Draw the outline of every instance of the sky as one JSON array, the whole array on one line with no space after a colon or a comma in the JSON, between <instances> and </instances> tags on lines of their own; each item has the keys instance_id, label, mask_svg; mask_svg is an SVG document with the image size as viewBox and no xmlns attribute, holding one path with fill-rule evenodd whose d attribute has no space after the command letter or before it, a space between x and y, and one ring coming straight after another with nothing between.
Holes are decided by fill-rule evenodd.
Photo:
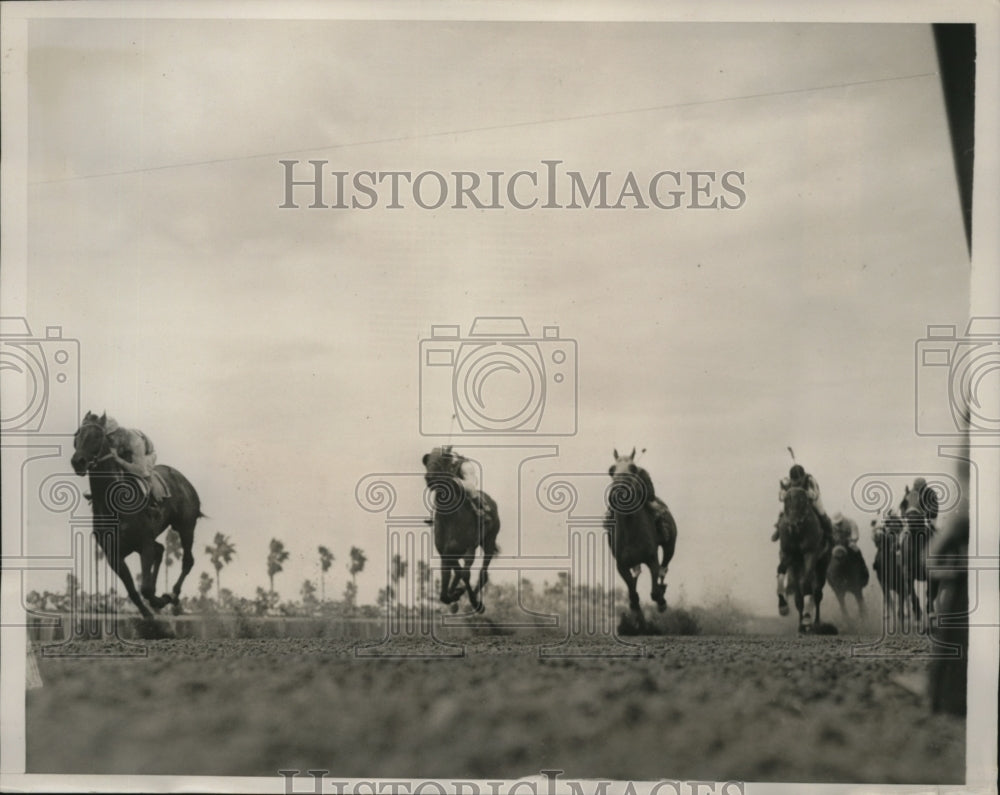
<instances>
[{"instance_id":1,"label":"sky","mask_svg":"<svg viewBox=\"0 0 1000 795\"><path fill-rule=\"evenodd\" d=\"M857 519L867 560L875 555L854 483L875 472L898 488L919 473L950 472L934 438L915 433L915 403L945 424L946 385L914 361L929 324L966 326L971 277L931 31L928 25L34 19L28 37L27 317L34 331L54 324L80 343L79 411L105 411L154 439L159 459L189 476L209 517L196 528L196 566L185 592L210 568L204 548L221 531L237 546L221 584L246 597L265 584L268 541L281 538L292 555L274 584L284 598L297 598L303 579L318 580L318 545L336 555L326 593L342 593L351 545L364 548L370 562L358 585L366 602L385 584L387 517L358 505L358 484L387 472L399 493L394 519L422 515L422 454L448 440L478 462L482 485L500 504L503 579L514 576L518 556L565 556L569 517L539 507L537 483L558 473L574 473L583 491L575 521L598 515L613 450L647 449L641 458L680 531L667 598L705 605L729 595L756 613L772 612L778 481L792 463L787 447L820 482L826 507ZM542 161L559 160L563 205L573 170L589 183L607 171L613 201L630 171L644 187L658 171L740 173L745 199L736 209L676 208L571 208L422 209L403 185L404 208L389 209L385 182L373 209L309 209L310 188L294 188L298 209L286 208L283 160L298 160L297 180L319 159L329 172L440 172L547 174ZM457 368L477 317L522 317L544 390L540 432L469 437L449 421L451 370L426 366L427 346L451 351ZM31 490L70 458L69 453L27 469L25 555L59 555L67 548L67 516L38 504ZM525 371L486 373L484 396L498 417L524 401ZM63 573L37 573L28 587L61 588ZM459 325L460 337L437 347L432 326ZM532 579L555 581L556 570L534 570Z\"/></svg>"}]
</instances>

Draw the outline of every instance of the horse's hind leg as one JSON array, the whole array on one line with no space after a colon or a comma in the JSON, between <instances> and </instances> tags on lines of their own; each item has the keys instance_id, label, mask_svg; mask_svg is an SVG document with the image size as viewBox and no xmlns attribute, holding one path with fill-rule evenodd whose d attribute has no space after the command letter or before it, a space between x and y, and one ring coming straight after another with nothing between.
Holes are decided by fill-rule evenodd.
<instances>
[{"instance_id":1,"label":"horse's hind leg","mask_svg":"<svg viewBox=\"0 0 1000 795\"><path fill-rule=\"evenodd\" d=\"M192 551L194 536L194 521L189 524L175 525L174 529L180 537L182 549L181 572L172 589L171 598L175 613L180 611L180 595L182 584L194 566L194 559Z\"/></svg>"}]
</instances>

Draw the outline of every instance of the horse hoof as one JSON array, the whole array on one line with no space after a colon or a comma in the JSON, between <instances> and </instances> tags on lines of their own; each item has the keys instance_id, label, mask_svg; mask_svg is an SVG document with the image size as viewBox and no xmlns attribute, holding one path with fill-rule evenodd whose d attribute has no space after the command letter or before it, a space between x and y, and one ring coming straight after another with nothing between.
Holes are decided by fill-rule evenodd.
<instances>
[{"instance_id":1,"label":"horse hoof","mask_svg":"<svg viewBox=\"0 0 1000 795\"><path fill-rule=\"evenodd\" d=\"M453 612L453 614L458 612L459 607L457 602L451 602L449 605L449 609L452 614Z\"/></svg>"},{"instance_id":2,"label":"horse hoof","mask_svg":"<svg viewBox=\"0 0 1000 795\"><path fill-rule=\"evenodd\" d=\"M476 614L481 614L485 612L485 605L483 602L479 602L478 604L474 606L473 611Z\"/></svg>"},{"instance_id":3,"label":"horse hoof","mask_svg":"<svg viewBox=\"0 0 1000 795\"><path fill-rule=\"evenodd\" d=\"M658 611L661 613L665 612L667 609L667 605L665 601L657 603L658 607Z\"/></svg>"}]
</instances>

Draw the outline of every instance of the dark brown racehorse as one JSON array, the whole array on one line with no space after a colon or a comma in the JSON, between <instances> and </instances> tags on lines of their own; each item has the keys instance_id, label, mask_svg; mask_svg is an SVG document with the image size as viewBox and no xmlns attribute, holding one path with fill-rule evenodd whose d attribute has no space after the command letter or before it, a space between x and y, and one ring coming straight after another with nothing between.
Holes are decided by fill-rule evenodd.
<instances>
[{"instance_id":1,"label":"dark brown racehorse","mask_svg":"<svg viewBox=\"0 0 1000 795\"><path fill-rule=\"evenodd\" d=\"M860 550L854 550L842 544L836 544L833 549L827 573L827 580L837 599L844 619L849 619L844 597L848 593L853 595L857 605L859 617L863 619L867 615L863 592L870 579L869 571Z\"/></svg>"},{"instance_id":2,"label":"dark brown racehorse","mask_svg":"<svg viewBox=\"0 0 1000 795\"><path fill-rule=\"evenodd\" d=\"M920 619L920 607L914 586L912 570L904 565L904 558L901 548L901 539L904 529L904 519L891 511L885 518L875 523L873 530L873 539L876 545L876 554L873 566L883 594L883 605L884 615L895 613L901 628L906 617L908 607L916 620Z\"/></svg>"},{"instance_id":3,"label":"dark brown racehorse","mask_svg":"<svg viewBox=\"0 0 1000 795\"><path fill-rule=\"evenodd\" d=\"M488 570L491 560L498 551L496 539L501 526L496 502L484 492L470 493L463 481L462 466L469 460L453 451L451 445L433 449L423 457L427 487L433 494L434 509L432 522L435 547L442 560L442 570L440 600L455 612L462 594L466 593L475 612L483 612L482 591L488 580ZM478 547L483 548L483 559L476 588L471 587L471 568L475 561Z\"/></svg>"},{"instance_id":4,"label":"dark brown racehorse","mask_svg":"<svg viewBox=\"0 0 1000 795\"><path fill-rule=\"evenodd\" d=\"M903 528L899 538L899 554L904 574L914 592L914 601L917 620L921 621L921 606L915 591L915 584L918 580L926 585L926 601L922 606L927 616L933 611L936 594L937 582L932 578L928 579L927 566L927 556L933 533L933 527L926 513L918 507L907 507L902 517Z\"/></svg>"},{"instance_id":5,"label":"dark brown racehorse","mask_svg":"<svg viewBox=\"0 0 1000 795\"><path fill-rule=\"evenodd\" d=\"M792 486L787 490L784 500L784 513L778 524L782 562L787 574L786 579L787 587L794 592L795 603L799 614L799 631L805 633L814 631L820 624L820 607L831 550L816 512L805 490L797 486Z\"/></svg>"},{"instance_id":6,"label":"dark brown racehorse","mask_svg":"<svg viewBox=\"0 0 1000 795\"><path fill-rule=\"evenodd\" d=\"M649 504L650 496L643 470L634 463L635 453L635 448L629 456L623 456L614 450L615 463L608 469L612 481L606 493L608 512L605 521L609 544L619 573L627 586L630 609L637 620L642 618L636 582L644 564L649 570L652 582L651 597L661 612L666 610L665 579L668 564L673 557L677 533L676 525L668 510L664 513L664 536L657 531L655 511ZM661 547L663 551L662 561L660 555Z\"/></svg>"},{"instance_id":7,"label":"dark brown racehorse","mask_svg":"<svg viewBox=\"0 0 1000 795\"><path fill-rule=\"evenodd\" d=\"M143 596L156 611L171 603L177 613L180 609L179 598L181 587L194 563L192 551L195 523L202 516L198 494L188 480L178 471L168 466L158 465L154 468L167 484L169 495L159 506L153 506L138 478L124 471L113 459L106 429L106 415L99 416L88 412L74 437L74 452L71 462L77 476L88 475L94 518L94 533L107 559L125 586L129 597L145 618L152 618L152 613L144 603ZM180 537L183 551L181 573L171 592L156 597L155 587L165 547L155 539L169 527L173 527ZM141 598L124 558L137 552L141 559Z\"/></svg>"}]
</instances>

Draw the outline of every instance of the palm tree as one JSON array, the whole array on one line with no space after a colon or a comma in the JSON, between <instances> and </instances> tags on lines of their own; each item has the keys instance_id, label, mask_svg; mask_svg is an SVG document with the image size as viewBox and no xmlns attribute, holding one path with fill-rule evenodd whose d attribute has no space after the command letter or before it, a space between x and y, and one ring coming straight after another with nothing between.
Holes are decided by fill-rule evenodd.
<instances>
[{"instance_id":1,"label":"palm tree","mask_svg":"<svg viewBox=\"0 0 1000 795\"><path fill-rule=\"evenodd\" d=\"M397 553L393 555L391 562L390 576L392 584L389 594L396 597L399 593L398 586L400 580L404 578L408 565L407 561L402 560L400 555Z\"/></svg>"},{"instance_id":2,"label":"palm tree","mask_svg":"<svg viewBox=\"0 0 1000 795\"><path fill-rule=\"evenodd\" d=\"M275 575L283 570L282 564L289 558L289 553L285 550L283 542L276 539L272 538L270 544L269 552L267 560L267 566L271 593L274 593L273 579Z\"/></svg>"},{"instance_id":3,"label":"palm tree","mask_svg":"<svg viewBox=\"0 0 1000 795\"><path fill-rule=\"evenodd\" d=\"M316 600L315 593L316 589L312 581L308 579L304 581L300 591L304 611L309 614L313 614L316 606Z\"/></svg>"},{"instance_id":4,"label":"palm tree","mask_svg":"<svg viewBox=\"0 0 1000 795\"><path fill-rule=\"evenodd\" d=\"M206 553L210 555L212 564L216 572L216 578L217 600L221 605L220 592L220 575L222 567L230 562L235 552L235 547L226 536L221 533L216 533L213 545L206 546Z\"/></svg>"},{"instance_id":5,"label":"palm tree","mask_svg":"<svg viewBox=\"0 0 1000 795\"><path fill-rule=\"evenodd\" d=\"M206 573L208 572L202 572L199 580L198 589L200 596L200 600L203 607L207 598L207 595L211 588L213 578Z\"/></svg>"},{"instance_id":6,"label":"palm tree","mask_svg":"<svg viewBox=\"0 0 1000 795\"><path fill-rule=\"evenodd\" d=\"M325 546L318 546L321 566L321 601L325 603L325 574L330 568L335 558L331 551Z\"/></svg>"},{"instance_id":7,"label":"palm tree","mask_svg":"<svg viewBox=\"0 0 1000 795\"><path fill-rule=\"evenodd\" d=\"M179 534L171 528L167 532L165 538L165 551L163 559L165 582L164 589L169 591L169 567L173 561L179 561L182 556L182 548Z\"/></svg>"},{"instance_id":8,"label":"palm tree","mask_svg":"<svg viewBox=\"0 0 1000 795\"><path fill-rule=\"evenodd\" d=\"M356 575L363 570L367 560L366 556L362 550L353 545L350 551L351 563L349 567L349 572L355 585L355 594L356 592Z\"/></svg>"},{"instance_id":9,"label":"palm tree","mask_svg":"<svg viewBox=\"0 0 1000 795\"><path fill-rule=\"evenodd\" d=\"M433 578L433 573L431 568L427 562L423 560L417 560L417 576L419 596L419 601L433 601L433 586L432 582Z\"/></svg>"}]
</instances>

